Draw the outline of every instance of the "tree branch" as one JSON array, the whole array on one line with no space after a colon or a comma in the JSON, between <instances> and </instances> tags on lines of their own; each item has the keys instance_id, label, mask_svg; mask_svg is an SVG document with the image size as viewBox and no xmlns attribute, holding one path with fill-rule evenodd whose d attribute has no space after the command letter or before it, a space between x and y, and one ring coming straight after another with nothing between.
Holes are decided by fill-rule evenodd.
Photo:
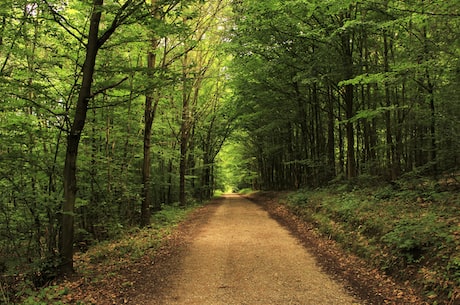
<instances>
[{"instance_id":1,"label":"tree branch","mask_svg":"<svg viewBox=\"0 0 460 305\"><path fill-rule=\"evenodd\" d=\"M54 9L51 4L49 4L47 0L43 0L43 1L48 8L52 15L54 20L68 33L83 45L87 46L86 45L83 38L86 36L81 32L80 32L78 28L74 27L67 19L56 11ZM73 31L77 32L80 37L76 35Z\"/></svg>"},{"instance_id":2,"label":"tree branch","mask_svg":"<svg viewBox=\"0 0 460 305\"><path fill-rule=\"evenodd\" d=\"M63 116L65 116L65 113L58 113L44 106L32 99L13 92L10 93L10 94L15 97L21 99L30 103L36 107L40 109L42 109L56 117Z\"/></svg>"},{"instance_id":3,"label":"tree branch","mask_svg":"<svg viewBox=\"0 0 460 305\"><path fill-rule=\"evenodd\" d=\"M122 5L116 14L110 26L101 36L98 41L98 48L102 47L102 46L110 37L116 30L120 26L141 6L146 2L142 0L128 0Z\"/></svg>"},{"instance_id":4,"label":"tree branch","mask_svg":"<svg viewBox=\"0 0 460 305\"><path fill-rule=\"evenodd\" d=\"M128 77L125 77L116 83L112 84L100 89L95 92L91 94L90 98L92 99L93 98L97 95L102 93L110 89L114 88L118 86L128 79Z\"/></svg>"}]
</instances>

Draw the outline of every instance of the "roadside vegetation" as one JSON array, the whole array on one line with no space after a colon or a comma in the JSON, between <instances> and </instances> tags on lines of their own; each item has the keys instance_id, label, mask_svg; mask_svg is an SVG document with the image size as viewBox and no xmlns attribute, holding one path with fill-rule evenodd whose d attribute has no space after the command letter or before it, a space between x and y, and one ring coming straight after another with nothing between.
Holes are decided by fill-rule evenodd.
<instances>
[{"instance_id":1,"label":"roadside vegetation","mask_svg":"<svg viewBox=\"0 0 460 305\"><path fill-rule=\"evenodd\" d=\"M458 177L449 176L437 181L412 176L407 180L401 179L385 186L370 177L364 177L344 183L336 183L319 189L304 189L289 194L282 202L293 212L307 222L312 223L317 231L327 237L335 240L345 249L369 262L370 266L380 269L402 282L409 282L419 287L431 304L458 304L460 300L460 201Z\"/></svg>"},{"instance_id":2,"label":"roadside vegetation","mask_svg":"<svg viewBox=\"0 0 460 305\"><path fill-rule=\"evenodd\" d=\"M177 205L164 206L162 210L153 214L150 227L141 228L135 227L130 229L120 230L119 234L111 239L85 247L75 254L75 262L76 274L69 278L58 281L54 280L44 283L38 289L33 277L10 277L8 282L2 283L0 304L44 305L53 304L97 304L97 296L111 290L106 287L117 287L113 291L122 290L133 285L125 273L136 274L141 270L142 261L153 259L178 224L186 218L189 213L200 206L195 203L184 207ZM37 270L36 278L44 279L43 275ZM50 274L50 278L54 278L54 274ZM105 289L97 289L104 285Z\"/></svg>"}]
</instances>

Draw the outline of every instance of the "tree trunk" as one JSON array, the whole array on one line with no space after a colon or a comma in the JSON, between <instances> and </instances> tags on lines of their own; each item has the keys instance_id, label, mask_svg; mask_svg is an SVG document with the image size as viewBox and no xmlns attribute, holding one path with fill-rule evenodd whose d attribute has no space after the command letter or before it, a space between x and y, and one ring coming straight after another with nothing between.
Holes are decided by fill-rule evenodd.
<instances>
[{"instance_id":1,"label":"tree trunk","mask_svg":"<svg viewBox=\"0 0 460 305\"><path fill-rule=\"evenodd\" d=\"M343 124L339 124L338 127L338 137L339 141L338 146L339 144L339 174L341 174L345 177L346 174L345 169L345 153L343 135ZM338 115L340 121L342 118L342 113L340 105L339 104L338 111Z\"/></svg>"},{"instance_id":2,"label":"tree trunk","mask_svg":"<svg viewBox=\"0 0 460 305\"><path fill-rule=\"evenodd\" d=\"M189 115L190 89L188 85L187 74L188 56L189 55L185 54L183 59L182 66L183 71L182 80L183 84L182 101L182 114L181 118L180 139L180 153L179 176L179 202L182 206L186 206L186 181L185 179L187 167L187 155L189 128Z\"/></svg>"},{"instance_id":3,"label":"tree trunk","mask_svg":"<svg viewBox=\"0 0 460 305\"><path fill-rule=\"evenodd\" d=\"M103 5L103 0L94 0L93 5L93 11L91 17L87 48L85 61L82 70L82 81L73 122L71 129L67 136L67 145L64 169L64 202L62 208L62 214L59 250L61 261L60 270L61 274L68 274L73 272L73 249L74 227L74 209L76 200L77 186L77 180L76 176L78 148L81 136L86 120L88 105L91 95L91 89L97 54L99 48L98 41L98 34L102 11L100 7Z\"/></svg>"},{"instance_id":4,"label":"tree trunk","mask_svg":"<svg viewBox=\"0 0 460 305\"><path fill-rule=\"evenodd\" d=\"M436 178L438 173L437 156L437 150L438 150L436 142L436 116L434 96L434 86L431 81L429 72L427 71L426 73L430 105L430 125L431 147L431 156L432 168L431 166L433 176Z\"/></svg>"},{"instance_id":5,"label":"tree trunk","mask_svg":"<svg viewBox=\"0 0 460 305\"><path fill-rule=\"evenodd\" d=\"M355 141L354 128L353 124L350 120L354 115L354 86L351 84L347 84L345 87L344 97L346 122L347 153L347 169L346 173L348 178L354 178L357 174L355 154ZM351 35L347 34L343 34L341 38L342 46L342 58L343 62L344 76L346 80L352 79L354 74L353 69L353 50L352 39Z\"/></svg>"},{"instance_id":6,"label":"tree trunk","mask_svg":"<svg viewBox=\"0 0 460 305\"><path fill-rule=\"evenodd\" d=\"M349 121L354 115L353 104L353 91L354 89L352 85L347 85L345 89L345 95L346 117L347 121L346 126L347 150L347 178L352 178L357 175L355 153L355 149L354 128L353 123Z\"/></svg>"},{"instance_id":7,"label":"tree trunk","mask_svg":"<svg viewBox=\"0 0 460 305\"><path fill-rule=\"evenodd\" d=\"M143 158L142 173L143 195L143 200L141 206L141 213L140 226L143 227L150 225L151 209L152 199L151 176L151 139L153 122L158 104L158 99L154 100L152 94L148 94L145 100L144 119ZM148 52L148 69L153 69L155 66L155 54L152 52ZM157 43L155 39L152 42L152 47L156 48ZM154 73L150 73L152 78Z\"/></svg>"},{"instance_id":8,"label":"tree trunk","mask_svg":"<svg viewBox=\"0 0 460 305\"><path fill-rule=\"evenodd\" d=\"M327 169L326 177L329 181L334 178L336 174L335 167L335 126L334 107L333 102L334 104L333 89L328 86L328 103L327 108L328 106L327 141Z\"/></svg>"},{"instance_id":9,"label":"tree trunk","mask_svg":"<svg viewBox=\"0 0 460 305\"><path fill-rule=\"evenodd\" d=\"M153 122L153 116L152 112L153 106L153 98L148 95L145 100L144 119L145 120L144 125L143 152L142 178L143 190L143 200L141 206L141 213L140 226L143 227L150 225L150 220L151 212L150 208L152 200L151 183L151 133ZM150 54L152 53L149 53L149 67L151 59Z\"/></svg>"},{"instance_id":10,"label":"tree trunk","mask_svg":"<svg viewBox=\"0 0 460 305\"><path fill-rule=\"evenodd\" d=\"M3 39L4 31L6 24L6 18L7 17L3 16L0 24L0 46L4 45L3 44Z\"/></svg>"},{"instance_id":11,"label":"tree trunk","mask_svg":"<svg viewBox=\"0 0 460 305\"><path fill-rule=\"evenodd\" d=\"M152 92L146 95L145 102L144 116L143 159L142 171L143 199L141 206L140 226L143 227L148 226L150 223L152 199L151 174L151 140L153 123L159 101L159 99L154 97L154 88ZM148 74L150 78L154 77L153 69L155 68L156 62L156 56L155 51L158 46L158 41L154 36L151 40L151 50L148 52L147 61ZM151 6L155 11L156 0L151 0Z\"/></svg>"}]
</instances>

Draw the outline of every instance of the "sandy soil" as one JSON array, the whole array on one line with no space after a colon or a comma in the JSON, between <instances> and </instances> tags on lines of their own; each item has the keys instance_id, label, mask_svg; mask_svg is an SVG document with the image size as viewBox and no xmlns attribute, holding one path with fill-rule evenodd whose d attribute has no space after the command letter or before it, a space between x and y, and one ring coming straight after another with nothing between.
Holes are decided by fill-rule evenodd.
<instances>
[{"instance_id":1,"label":"sandy soil","mask_svg":"<svg viewBox=\"0 0 460 305\"><path fill-rule=\"evenodd\" d=\"M150 284L153 286L138 295L128 303L157 304L288 304L316 305L325 304L362 304L346 291L342 284L334 280L319 268L314 257L283 227L274 220L259 206L237 195L227 195L222 203L215 206L204 225L200 227L188 244L184 245L174 261L168 261L169 268L162 267L164 277ZM145 287L149 283L144 282Z\"/></svg>"}]
</instances>

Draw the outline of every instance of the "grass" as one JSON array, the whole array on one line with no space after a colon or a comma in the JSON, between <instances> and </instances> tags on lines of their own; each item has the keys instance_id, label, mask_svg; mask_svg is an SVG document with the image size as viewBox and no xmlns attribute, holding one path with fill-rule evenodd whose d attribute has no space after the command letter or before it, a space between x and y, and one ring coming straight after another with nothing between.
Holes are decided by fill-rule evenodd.
<instances>
[{"instance_id":1,"label":"grass","mask_svg":"<svg viewBox=\"0 0 460 305\"><path fill-rule=\"evenodd\" d=\"M243 195L249 194L255 191L249 188L245 188L240 190L239 189L238 194Z\"/></svg>"},{"instance_id":2,"label":"grass","mask_svg":"<svg viewBox=\"0 0 460 305\"><path fill-rule=\"evenodd\" d=\"M165 236L169 235L177 224L187 216L190 211L197 207L195 205L191 205L184 208L177 205L168 206L164 206L162 210L152 215L151 226L147 228L142 228L135 227L128 230L115 240L105 241L93 246L85 253L81 253L75 258L87 262L78 267L84 268L92 264L100 264L104 265L111 264L118 264L122 266L127 262L140 259L145 255L150 255L160 246Z\"/></svg>"},{"instance_id":3,"label":"grass","mask_svg":"<svg viewBox=\"0 0 460 305\"><path fill-rule=\"evenodd\" d=\"M302 190L291 194L287 199L286 204L295 213L307 221L313 223L319 232L336 240L346 249L369 261L370 264L404 281L409 280L421 287L432 304L448 303L453 300L460 301L460 198L458 192L444 189L435 183L408 184L401 180L397 185L356 187L341 184L314 190Z\"/></svg>"}]
</instances>

